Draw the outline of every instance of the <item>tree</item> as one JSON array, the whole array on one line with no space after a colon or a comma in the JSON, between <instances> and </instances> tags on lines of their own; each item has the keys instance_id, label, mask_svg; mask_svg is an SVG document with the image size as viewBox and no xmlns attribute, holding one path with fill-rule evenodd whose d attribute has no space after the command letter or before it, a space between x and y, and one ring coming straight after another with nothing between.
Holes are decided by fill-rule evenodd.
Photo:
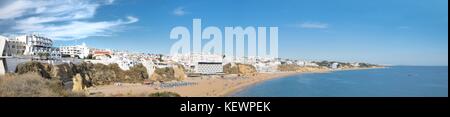
<instances>
[{"instance_id":1,"label":"tree","mask_svg":"<svg viewBox=\"0 0 450 117\"><path fill-rule=\"evenodd\" d=\"M93 59L93 55L91 54L87 54L89 55L85 58L88 59Z\"/></svg>"},{"instance_id":2,"label":"tree","mask_svg":"<svg viewBox=\"0 0 450 117\"><path fill-rule=\"evenodd\" d=\"M40 59L44 59L45 60L49 59L50 54L46 52L39 52L38 55L40 58Z\"/></svg>"}]
</instances>

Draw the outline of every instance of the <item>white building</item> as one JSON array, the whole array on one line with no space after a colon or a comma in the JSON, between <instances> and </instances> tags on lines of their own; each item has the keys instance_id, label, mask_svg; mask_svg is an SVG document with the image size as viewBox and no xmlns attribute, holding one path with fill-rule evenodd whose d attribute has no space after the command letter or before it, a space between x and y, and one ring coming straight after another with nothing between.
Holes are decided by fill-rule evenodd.
<instances>
[{"instance_id":1,"label":"white building","mask_svg":"<svg viewBox=\"0 0 450 117\"><path fill-rule=\"evenodd\" d=\"M112 64L116 64L123 70L128 70L135 65L139 63L139 61L129 59L129 58L122 56L112 56L111 58L107 58L98 60L85 60L83 61L94 63L94 64L98 63L107 65Z\"/></svg>"},{"instance_id":2,"label":"white building","mask_svg":"<svg viewBox=\"0 0 450 117\"><path fill-rule=\"evenodd\" d=\"M317 67L320 66L315 63L308 61L300 61L300 60L295 63L298 65L304 67Z\"/></svg>"},{"instance_id":3,"label":"white building","mask_svg":"<svg viewBox=\"0 0 450 117\"><path fill-rule=\"evenodd\" d=\"M221 55L211 54L191 53L189 54L179 54L171 56L171 60L178 63L182 64L188 71L197 73L212 74L223 72L223 56ZM219 64L220 62L220 66ZM219 70L220 68L220 72Z\"/></svg>"},{"instance_id":4,"label":"white building","mask_svg":"<svg viewBox=\"0 0 450 117\"><path fill-rule=\"evenodd\" d=\"M256 67L254 68L256 68L257 72L268 73L272 72L276 72L278 71L277 69L279 64L278 64L275 62L259 62L252 65Z\"/></svg>"},{"instance_id":5,"label":"white building","mask_svg":"<svg viewBox=\"0 0 450 117\"><path fill-rule=\"evenodd\" d=\"M178 54L171 57L171 61L172 60L176 62L187 62L191 63L206 62L223 62L223 57L222 55L210 54L190 53L192 54Z\"/></svg>"},{"instance_id":6,"label":"white building","mask_svg":"<svg viewBox=\"0 0 450 117\"><path fill-rule=\"evenodd\" d=\"M195 68L195 72L197 73L204 74L214 74L223 73L223 67L222 62L198 62L198 63Z\"/></svg>"},{"instance_id":7,"label":"white building","mask_svg":"<svg viewBox=\"0 0 450 117\"><path fill-rule=\"evenodd\" d=\"M3 55L4 49L6 44L7 38L2 36L0 36L0 75L4 75L6 72L6 60Z\"/></svg>"},{"instance_id":8,"label":"white building","mask_svg":"<svg viewBox=\"0 0 450 117\"><path fill-rule=\"evenodd\" d=\"M60 47L60 50L63 55L69 55L71 57L75 57L84 58L82 59L87 58L87 55L88 57L90 51L88 47L87 47L85 43L80 44L82 45L68 46L64 46Z\"/></svg>"},{"instance_id":9,"label":"white building","mask_svg":"<svg viewBox=\"0 0 450 117\"><path fill-rule=\"evenodd\" d=\"M339 63L332 63L330 67L333 69L337 69L339 65Z\"/></svg>"},{"instance_id":10,"label":"white building","mask_svg":"<svg viewBox=\"0 0 450 117\"><path fill-rule=\"evenodd\" d=\"M4 56L17 56L24 55L24 54L26 47L26 43L21 41L15 40L7 40L4 51Z\"/></svg>"},{"instance_id":11,"label":"white building","mask_svg":"<svg viewBox=\"0 0 450 117\"><path fill-rule=\"evenodd\" d=\"M50 39L40 35L34 34L28 34L26 35L18 36L10 40L13 41L17 41L22 42L26 44L26 49L25 47L24 55L37 55L37 53L42 52L50 52L53 44L53 41Z\"/></svg>"},{"instance_id":12,"label":"white building","mask_svg":"<svg viewBox=\"0 0 450 117\"><path fill-rule=\"evenodd\" d=\"M31 56L48 55L49 59L58 59L62 58L60 53L59 48L56 48L52 47L53 43L54 42L50 39L46 37L40 35L34 34L26 34L28 35L23 35L8 39L7 42L6 47L8 47L4 50L6 50L5 55L10 56L21 56L19 55Z\"/></svg>"},{"instance_id":13,"label":"white building","mask_svg":"<svg viewBox=\"0 0 450 117\"><path fill-rule=\"evenodd\" d=\"M350 64L354 67L359 67L361 65L359 63L355 62L356 63L352 63Z\"/></svg>"}]
</instances>

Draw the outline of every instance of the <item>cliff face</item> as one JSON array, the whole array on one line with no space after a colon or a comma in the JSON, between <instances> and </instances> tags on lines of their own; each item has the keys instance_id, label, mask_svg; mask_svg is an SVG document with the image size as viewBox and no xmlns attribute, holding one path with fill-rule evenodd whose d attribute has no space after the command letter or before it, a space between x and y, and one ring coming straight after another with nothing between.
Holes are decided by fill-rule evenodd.
<instances>
[{"instance_id":1,"label":"cliff face","mask_svg":"<svg viewBox=\"0 0 450 117\"><path fill-rule=\"evenodd\" d=\"M303 72L325 72L329 70L327 67L304 67L293 64L286 64L284 65L279 65L278 68L279 71L288 71Z\"/></svg>"},{"instance_id":2,"label":"cliff face","mask_svg":"<svg viewBox=\"0 0 450 117\"><path fill-rule=\"evenodd\" d=\"M178 65L178 66L169 67L163 68L156 68L150 79L153 81L157 81L162 82L176 80L178 81L186 79L186 75L183 68L182 67Z\"/></svg>"},{"instance_id":3,"label":"cliff face","mask_svg":"<svg viewBox=\"0 0 450 117\"><path fill-rule=\"evenodd\" d=\"M187 77L186 73L185 75L185 71L184 67L180 66L182 65L178 65L174 67L173 66L174 72L174 77L178 79L176 80L185 80Z\"/></svg>"},{"instance_id":4,"label":"cliff face","mask_svg":"<svg viewBox=\"0 0 450 117\"><path fill-rule=\"evenodd\" d=\"M224 65L224 73L229 74L237 74L247 76L255 75L257 72L256 68L254 66L247 64L239 64L241 63L233 64L229 63L229 64Z\"/></svg>"},{"instance_id":5,"label":"cliff face","mask_svg":"<svg viewBox=\"0 0 450 117\"><path fill-rule=\"evenodd\" d=\"M150 78L145 67L141 64L136 65L125 71L121 69L117 64L103 65L105 64L96 64L88 63L84 62L80 64L69 64L51 65L43 63L35 62L27 62L18 65L15 73L21 74L30 73L37 73L41 76L48 79L53 79L58 80L63 83L70 82L74 85L72 89L78 91L82 90L87 87L99 85L106 85L111 84L116 82L131 83L142 83L144 80L149 79L152 81L158 81L162 82L167 81L177 80L177 81L186 79L186 75L183 67L178 65L173 67L156 69Z\"/></svg>"},{"instance_id":6,"label":"cliff face","mask_svg":"<svg viewBox=\"0 0 450 117\"><path fill-rule=\"evenodd\" d=\"M41 76L45 78L50 79L51 77L48 71L49 71L52 69L48 67L50 65L46 64L42 64L38 62L27 62L25 63L19 64L16 69L15 72L19 74L24 74L30 72L38 73Z\"/></svg>"},{"instance_id":7,"label":"cliff face","mask_svg":"<svg viewBox=\"0 0 450 117\"><path fill-rule=\"evenodd\" d=\"M95 85L102 85L111 84L115 82L140 83L146 79L148 79L148 75L146 69L143 65L137 65L130 68L130 70L125 71L119 68L118 64L112 64L108 65L87 63L83 63L75 65L76 64L69 64L51 65L43 63L35 62L28 62L17 65L16 73L21 74L29 73L30 72L37 73L41 76L48 79L54 79L58 80L62 82L67 82L74 81L74 79L79 79L83 86L87 86L87 87Z\"/></svg>"},{"instance_id":8,"label":"cliff face","mask_svg":"<svg viewBox=\"0 0 450 117\"><path fill-rule=\"evenodd\" d=\"M50 71L45 71L50 73L51 78L53 78L59 79L63 82L67 82L72 80L72 77L79 71L76 69L76 65L72 64L60 64L62 65L58 65L52 66ZM49 66L48 64L45 65Z\"/></svg>"},{"instance_id":9,"label":"cliff face","mask_svg":"<svg viewBox=\"0 0 450 117\"><path fill-rule=\"evenodd\" d=\"M73 82L72 91L75 92L83 92L86 88L86 86L84 82L85 82L83 78L80 74L78 74L74 77L73 78Z\"/></svg>"}]
</instances>

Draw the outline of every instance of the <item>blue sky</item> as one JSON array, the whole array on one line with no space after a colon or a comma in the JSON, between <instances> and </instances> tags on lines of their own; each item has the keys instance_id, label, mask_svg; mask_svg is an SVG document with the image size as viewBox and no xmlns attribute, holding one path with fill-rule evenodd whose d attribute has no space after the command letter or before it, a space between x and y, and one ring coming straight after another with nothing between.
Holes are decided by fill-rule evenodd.
<instances>
[{"instance_id":1,"label":"blue sky","mask_svg":"<svg viewBox=\"0 0 450 117\"><path fill-rule=\"evenodd\" d=\"M15 0L0 1L0 26L5 28L0 29L0 33L7 34L19 32L25 33L34 32L48 33L56 39L56 46L78 44L85 41L91 47L117 49L151 53L160 53L167 54L171 46L175 41L169 39L170 30L176 26L182 26L191 27L193 18L201 18L203 27L210 26L216 26L222 29L227 26L275 26L279 27L279 57L310 60L325 60L354 61L396 65L448 65L448 0L442 0L293 0L159 0L135 0L73 1L69 2L43 1L39 3L19 3ZM47 8L33 7L33 5L41 4ZM48 9L61 9L66 12Z\"/></svg>"}]
</instances>

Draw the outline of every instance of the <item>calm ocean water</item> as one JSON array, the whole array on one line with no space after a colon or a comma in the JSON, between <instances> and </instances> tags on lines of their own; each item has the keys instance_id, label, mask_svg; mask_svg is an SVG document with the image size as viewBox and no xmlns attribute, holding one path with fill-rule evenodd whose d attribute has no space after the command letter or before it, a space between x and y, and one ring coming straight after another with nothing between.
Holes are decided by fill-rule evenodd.
<instances>
[{"instance_id":1,"label":"calm ocean water","mask_svg":"<svg viewBox=\"0 0 450 117\"><path fill-rule=\"evenodd\" d=\"M422 67L400 66L390 68L349 71L340 71L329 73L302 74L285 78L269 80L249 87L230 96L240 96L245 97L249 96L254 97L448 97L448 67Z\"/></svg>"}]
</instances>

